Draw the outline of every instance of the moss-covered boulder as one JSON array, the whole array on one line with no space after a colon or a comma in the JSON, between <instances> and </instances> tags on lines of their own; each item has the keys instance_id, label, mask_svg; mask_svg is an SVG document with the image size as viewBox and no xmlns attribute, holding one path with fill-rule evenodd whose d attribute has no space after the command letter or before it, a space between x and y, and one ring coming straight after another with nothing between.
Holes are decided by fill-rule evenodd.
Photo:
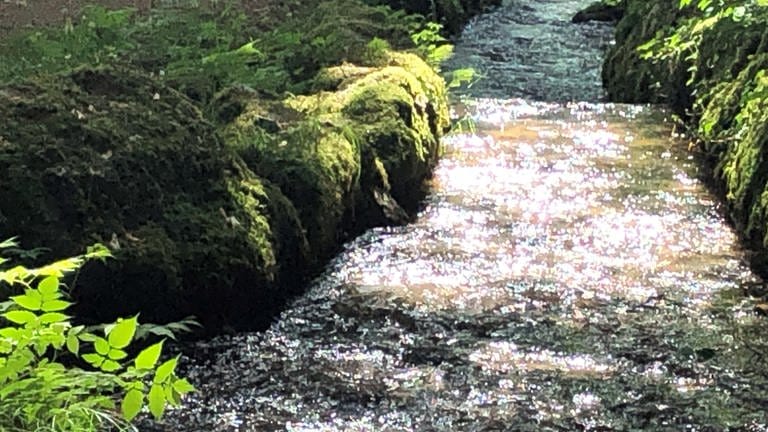
<instances>
[{"instance_id":1,"label":"moss-covered boulder","mask_svg":"<svg viewBox=\"0 0 768 432\"><path fill-rule=\"evenodd\" d=\"M297 285L296 269L306 265L308 251L298 216L290 203L277 188L253 174L236 154L224 145L215 130L188 99L156 81L129 70L88 69L0 88L0 173L0 237L19 236L25 248L47 247L58 257L82 252L92 242L108 243L117 259L85 267L73 293L84 315L98 320L140 312L144 321L168 321L194 314L214 331L224 325L251 326L265 323L289 295L288 287Z\"/></svg>"},{"instance_id":2,"label":"moss-covered boulder","mask_svg":"<svg viewBox=\"0 0 768 432\"><path fill-rule=\"evenodd\" d=\"M240 88L229 89L218 95L213 104L213 116L221 122L222 133L229 148L235 150L254 172L276 184L297 209L314 257L322 258L332 252L349 233L371 226L404 222L423 196L422 183L430 175L440 153L439 138L449 124L444 81L415 54L390 53L385 66L379 68L344 65L323 71L317 81L318 91L312 95L294 96L280 100L266 98L251 90Z\"/></svg>"},{"instance_id":3,"label":"moss-covered boulder","mask_svg":"<svg viewBox=\"0 0 768 432\"><path fill-rule=\"evenodd\" d=\"M690 92L686 85L688 70L672 59L650 61L637 49L657 36L663 38L666 32L671 32L677 22L690 13L685 10L680 10L677 2L661 1L638 1L628 0L625 5L621 19L617 24L615 33L616 43L607 52L602 71L603 82L610 100L619 102L640 103L658 103L665 102L677 107L682 107L690 104Z\"/></svg>"}]
</instances>

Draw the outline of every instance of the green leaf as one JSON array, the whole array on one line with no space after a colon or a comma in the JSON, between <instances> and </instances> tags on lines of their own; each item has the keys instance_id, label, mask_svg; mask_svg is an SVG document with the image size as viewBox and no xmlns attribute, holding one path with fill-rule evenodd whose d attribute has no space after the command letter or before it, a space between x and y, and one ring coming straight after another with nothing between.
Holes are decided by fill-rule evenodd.
<instances>
[{"instance_id":1,"label":"green leaf","mask_svg":"<svg viewBox=\"0 0 768 432\"><path fill-rule=\"evenodd\" d=\"M173 331L168 328L169 327L161 326L154 326L150 328L149 327L148 332L154 334L158 336L162 336L167 337L171 339L176 340L176 336Z\"/></svg>"},{"instance_id":2,"label":"green leaf","mask_svg":"<svg viewBox=\"0 0 768 432\"><path fill-rule=\"evenodd\" d=\"M129 319L124 319L116 324L111 330L108 335L109 345L115 348L121 349L127 347L130 343L136 331L137 325L137 318L134 317Z\"/></svg>"},{"instance_id":3,"label":"green leaf","mask_svg":"<svg viewBox=\"0 0 768 432\"><path fill-rule=\"evenodd\" d=\"M16 324L26 324L36 319L37 315L32 312L28 311L11 311L3 314L2 316L8 320Z\"/></svg>"},{"instance_id":4,"label":"green leaf","mask_svg":"<svg viewBox=\"0 0 768 432\"><path fill-rule=\"evenodd\" d=\"M102 356L107 356L110 350L110 343L106 340L103 338L98 337L94 342L94 347L97 353L101 355Z\"/></svg>"},{"instance_id":5,"label":"green leaf","mask_svg":"<svg viewBox=\"0 0 768 432\"><path fill-rule=\"evenodd\" d=\"M181 406L181 399L182 395L175 390L172 385L164 385L164 389L166 396L166 400L169 405L174 406Z\"/></svg>"},{"instance_id":6,"label":"green leaf","mask_svg":"<svg viewBox=\"0 0 768 432\"><path fill-rule=\"evenodd\" d=\"M150 369L154 368L160 356L162 350L163 344L163 340L153 345L142 350L139 354L135 359L134 364L137 369Z\"/></svg>"},{"instance_id":7,"label":"green leaf","mask_svg":"<svg viewBox=\"0 0 768 432\"><path fill-rule=\"evenodd\" d=\"M179 355L163 363L157 368L153 382L156 383L161 383L167 380L169 376L173 374L178 361Z\"/></svg>"},{"instance_id":8,"label":"green leaf","mask_svg":"<svg viewBox=\"0 0 768 432\"><path fill-rule=\"evenodd\" d=\"M125 351L118 349L111 349L108 354L108 357L113 360L119 360L123 359L127 357L127 353Z\"/></svg>"},{"instance_id":9,"label":"green leaf","mask_svg":"<svg viewBox=\"0 0 768 432\"><path fill-rule=\"evenodd\" d=\"M82 357L85 361L92 365L96 367L100 367L103 363L105 359L104 357L98 354L94 353L90 353L88 354L84 354Z\"/></svg>"},{"instance_id":10,"label":"green leaf","mask_svg":"<svg viewBox=\"0 0 768 432\"><path fill-rule=\"evenodd\" d=\"M12 237L2 242L0 242L0 249L5 249L14 247L18 247L19 245L17 241L17 237Z\"/></svg>"},{"instance_id":11,"label":"green leaf","mask_svg":"<svg viewBox=\"0 0 768 432\"><path fill-rule=\"evenodd\" d=\"M40 316L40 320L45 324L49 324L67 321L71 317L67 315L57 312L50 312L44 314Z\"/></svg>"},{"instance_id":12,"label":"green leaf","mask_svg":"<svg viewBox=\"0 0 768 432\"><path fill-rule=\"evenodd\" d=\"M45 297L49 298L58 295L59 289L59 279L54 276L49 276L44 279L39 283L37 288L40 293Z\"/></svg>"},{"instance_id":13,"label":"green leaf","mask_svg":"<svg viewBox=\"0 0 768 432\"><path fill-rule=\"evenodd\" d=\"M156 419L160 419L162 416L165 409L166 402L165 395L161 384L154 384L151 388L148 395L149 403L148 403L150 411Z\"/></svg>"},{"instance_id":14,"label":"green leaf","mask_svg":"<svg viewBox=\"0 0 768 432\"><path fill-rule=\"evenodd\" d=\"M80 343L78 338L76 334L69 332L66 339L66 344L67 350L73 354L77 355L79 353L79 349Z\"/></svg>"},{"instance_id":15,"label":"green leaf","mask_svg":"<svg viewBox=\"0 0 768 432\"><path fill-rule=\"evenodd\" d=\"M51 312L60 311L68 308L72 304L66 301L60 300L49 300L42 303L41 308L44 312Z\"/></svg>"},{"instance_id":16,"label":"green leaf","mask_svg":"<svg viewBox=\"0 0 768 432\"><path fill-rule=\"evenodd\" d=\"M121 411L123 416L125 420L130 421L134 419L138 414L141 410L143 403L144 396L141 391L134 389L127 392L121 403Z\"/></svg>"},{"instance_id":17,"label":"green leaf","mask_svg":"<svg viewBox=\"0 0 768 432\"><path fill-rule=\"evenodd\" d=\"M78 333L78 337L81 341L88 342L93 342L99 337L91 333L85 332L87 333Z\"/></svg>"},{"instance_id":18,"label":"green leaf","mask_svg":"<svg viewBox=\"0 0 768 432\"><path fill-rule=\"evenodd\" d=\"M29 270L29 273L38 276L48 276L63 277L65 273L69 273L77 269L82 265L83 261L82 257L74 257L55 262L51 264L35 269Z\"/></svg>"},{"instance_id":19,"label":"green leaf","mask_svg":"<svg viewBox=\"0 0 768 432\"><path fill-rule=\"evenodd\" d=\"M23 295L14 296L10 297L16 304L28 310L37 311L41 310L42 298L39 293L33 290L27 290L28 292ZM28 295L34 293L37 295Z\"/></svg>"},{"instance_id":20,"label":"green leaf","mask_svg":"<svg viewBox=\"0 0 768 432\"><path fill-rule=\"evenodd\" d=\"M5 311L15 306L15 303L9 300L10 301L0 302L0 312Z\"/></svg>"},{"instance_id":21,"label":"green leaf","mask_svg":"<svg viewBox=\"0 0 768 432\"><path fill-rule=\"evenodd\" d=\"M182 378L174 381L173 384L173 388L180 394L184 394L189 393L195 391L195 387L186 379Z\"/></svg>"},{"instance_id":22,"label":"green leaf","mask_svg":"<svg viewBox=\"0 0 768 432\"><path fill-rule=\"evenodd\" d=\"M0 329L0 337L2 337L16 340L20 338L19 337L20 330L14 327L8 327Z\"/></svg>"},{"instance_id":23,"label":"green leaf","mask_svg":"<svg viewBox=\"0 0 768 432\"><path fill-rule=\"evenodd\" d=\"M119 370L122 366L117 362L113 360L105 359L103 363L102 363L100 367L102 371L109 372L113 372Z\"/></svg>"}]
</instances>

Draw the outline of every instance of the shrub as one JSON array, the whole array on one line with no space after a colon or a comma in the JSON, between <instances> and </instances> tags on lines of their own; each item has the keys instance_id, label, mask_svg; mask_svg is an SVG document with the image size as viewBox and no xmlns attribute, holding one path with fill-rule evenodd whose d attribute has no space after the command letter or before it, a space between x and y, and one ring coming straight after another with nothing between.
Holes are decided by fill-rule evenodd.
<instances>
[{"instance_id":1,"label":"shrub","mask_svg":"<svg viewBox=\"0 0 768 432\"><path fill-rule=\"evenodd\" d=\"M88 249L86 254L36 268L8 266L9 260L0 256L0 295L8 300L0 304L0 330L0 431L48 430L53 431L87 431L110 427L120 430L132 429L130 422L146 406L155 418L161 417L167 405L179 405L181 396L195 389L188 381L177 376L175 372L178 356L160 363L163 341L150 345L129 360L129 348L139 329L137 317L123 319L109 325L93 328L73 324L71 317L64 312L73 304L67 300L68 293L62 281L65 276L76 271L88 259L105 259L111 255L105 247L98 245ZM0 252L17 247L13 239L0 243Z\"/></svg>"}]
</instances>

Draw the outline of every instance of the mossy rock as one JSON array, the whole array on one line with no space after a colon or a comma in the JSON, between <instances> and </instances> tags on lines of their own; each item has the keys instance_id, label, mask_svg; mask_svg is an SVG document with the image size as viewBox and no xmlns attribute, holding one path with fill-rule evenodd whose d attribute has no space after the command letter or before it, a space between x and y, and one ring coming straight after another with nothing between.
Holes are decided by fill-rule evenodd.
<instances>
[{"instance_id":1,"label":"mossy rock","mask_svg":"<svg viewBox=\"0 0 768 432\"><path fill-rule=\"evenodd\" d=\"M144 321L168 321L195 314L212 332L225 326L249 327L265 324L290 295L285 287L298 285L295 269L305 265L308 251L296 211L276 187L252 174L237 155L224 146L215 129L187 98L158 82L128 69L80 69L71 73L0 88L0 114L4 120L0 141L0 236L19 235L25 248L48 247L58 257L80 253L94 241L109 244L117 259L86 266L73 293L82 314L98 321L140 312Z\"/></svg>"},{"instance_id":2,"label":"mossy rock","mask_svg":"<svg viewBox=\"0 0 768 432\"><path fill-rule=\"evenodd\" d=\"M624 15L626 5L624 0L605 0L593 3L584 9L578 12L573 16L572 21L574 23L580 23L592 21L619 21Z\"/></svg>"},{"instance_id":3,"label":"mossy rock","mask_svg":"<svg viewBox=\"0 0 768 432\"><path fill-rule=\"evenodd\" d=\"M715 165L713 172L725 198L731 218L747 243L754 248L768 247L766 207L768 203L768 112L768 88L759 89L758 82L760 72L768 70L768 54L761 54L752 57L748 64L735 79L723 82L713 88L707 96L707 102L700 119L700 134L705 139L701 144Z\"/></svg>"},{"instance_id":4,"label":"mossy rock","mask_svg":"<svg viewBox=\"0 0 768 432\"><path fill-rule=\"evenodd\" d=\"M367 68L345 65L323 71L317 83L323 90L311 95L295 96L280 100L266 98L251 90L240 88L227 89L214 100L211 114L222 122L221 130L228 147L236 151L254 172L278 185L297 210L314 256L322 258L337 248L341 240L357 230L387 223L400 223L408 220L407 210L414 210L423 193L420 186L430 174L440 153L439 138L449 125L444 81L427 65L415 55L391 53L385 67Z\"/></svg>"},{"instance_id":5,"label":"mossy rock","mask_svg":"<svg viewBox=\"0 0 768 432\"><path fill-rule=\"evenodd\" d=\"M249 168L278 185L297 210L310 245L313 257L318 261L337 248L344 236L343 223L353 209L360 171L360 153L353 136L346 130L345 121L337 115L309 116L290 107L282 101L264 98L252 91L240 88L226 89L216 97L213 109L219 119L231 119L222 125L221 132L228 146L242 157Z\"/></svg>"},{"instance_id":6,"label":"mossy rock","mask_svg":"<svg viewBox=\"0 0 768 432\"><path fill-rule=\"evenodd\" d=\"M374 70L363 76L355 75L339 84L336 92L323 92L313 95L293 98L289 103L298 109L311 115L323 115L327 113L340 113L349 121L349 125L362 144L363 153L370 152L370 158L365 158L374 164L362 168L363 177L372 172L378 172L377 166L383 167L392 197L409 212L414 210L423 194L419 187L430 175L441 153L439 138L449 127L450 123L447 104L445 83L427 64L416 55L391 52L386 66Z\"/></svg>"},{"instance_id":7,"label":"mossy rock","mask_svg":"<svg viewBox=\"0 0 768 432\"><path fill-rule=\"evenodd\" d=\"M671 60L655 62L642 58L637 48L666 31L670 31L678 20L685 16L688 12L680 9L677 2L628 0L621 19L617 25L615 34L616 44L610 48L606 55L602 73L603 83L610 101L633 103L669 103L675 107L682 107L690 105L690 92L685 83L688 77L687 67Z\"/></svg>"}]
</instances>

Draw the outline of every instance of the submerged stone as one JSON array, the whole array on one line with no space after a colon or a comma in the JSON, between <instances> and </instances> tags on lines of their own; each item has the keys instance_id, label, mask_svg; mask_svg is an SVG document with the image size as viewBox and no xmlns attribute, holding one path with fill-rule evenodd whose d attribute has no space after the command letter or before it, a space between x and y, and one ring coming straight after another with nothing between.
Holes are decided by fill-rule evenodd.
<instances>
[{"instance_id":1,"label":"submerged stone","mask_svg":"<svg viewBox=\"0 0 768 432\"><path fill-rule=\"evenodd\" d=\"M600 1L592 4L586 8L578 12L572 19L572 23L579 23L593 21L617 21L623 17L625 6L623 2L611 1Z\"/></svg>"}]
</instances>

